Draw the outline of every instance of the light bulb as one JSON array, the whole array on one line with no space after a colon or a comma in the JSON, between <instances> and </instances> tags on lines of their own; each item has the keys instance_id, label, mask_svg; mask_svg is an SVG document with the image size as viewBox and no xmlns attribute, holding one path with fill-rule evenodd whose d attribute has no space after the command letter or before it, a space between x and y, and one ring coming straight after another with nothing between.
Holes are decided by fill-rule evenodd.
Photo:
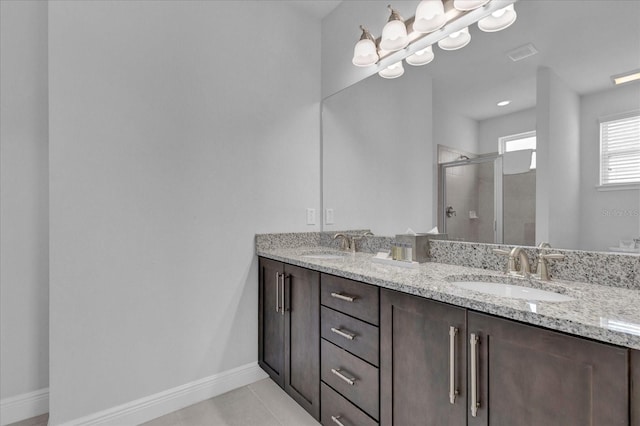
<instances>
[{"instance_id":1,"label":"light bulb","mask_svg":"<svg viewBox=\"0 0 640 426\"><path fill-rule=\"evenodd\" d=\"M467 11L476 9L488 3L491 0L454 0L454 8L463 11Z\"/></svg>"},{"instance_id":2,"label":"light bulb","mask_svg":"<svg viewBox=\"0 0 640 426\"><path fill-rule=\"evenodd\" d=\"M379 59L375 42L373 37L365 27L361 26L362 34L360 39L356 44L354 48L354 55L352 61L353 64L360 67L364 67L374 65Z\"/></svg>"},{"instance_id":3,"label":"light bulb","mask_svg":"<svg viewBox=\"0 0 640 426\"><path fill-rule=\"evenodd\" d=\"M451 34L447 37L439 41L438 40L438 45L441 49L446 50L456 50L461 48L465 46L469 43L471 38L468 27L466 27L461 30Z\"/></svg>"},{"instance_id":4,"label":"light bulb","mask_svg":"<svg viewBox=\"0 0 640 426\"><path fill-rule=\"evenodd\" d=\"M378 73L380 77L388 79L392 79L400 77L404 74L404 69L401 61L391 65Z\"/></svg>"},{"instance_id":5,"label":"light bulb","mask_svg":"<svg viewBox=\"0 0 640 426\"><path fill-rule=\"evenodd\" d=\"M406 58L406 62L411 65L415 66L419 66L428 64L434 59L434 55L433 51L432 46L429 46L424 49L420 50L416 52L412 55Z\"/></svg>"},{"instance_id":6,"label":"light bulb","mask_svg":"<svg viewBox=\"0 0 640 426\"><path fill-rule=\"evenodd\" d=\"M516 20L517 16L513 3L507 6L494 12L478 21L478 28L483 31L488 32L496 32L507 28L513 24Z\"/></svg>"},{"instance_id":7,"label":"light bulb","mask_svg":"<svg viewBox=\"0 0 640 426\"><path fill-rule=\"evenodd\" d=\"M442 27L446 21L443 4L441 0L422 0L417 7L415 18L413 25L413 30L420 33L427 33L432 32Z\"/></svg>"},{"instance_id":8,"label":"light bulb","mask_svg":"<svg viewBox=\"0 0 640 426\"><path fill-rule=\"evenodd\" d=\"M395 51L400 50L407 46L409 41L408 38L406 28L404 21L397 11L388 6L391 12L388 22L384 26L381 37L380 48L386 51L392 52Z\"/></svg>"}]
</instances>

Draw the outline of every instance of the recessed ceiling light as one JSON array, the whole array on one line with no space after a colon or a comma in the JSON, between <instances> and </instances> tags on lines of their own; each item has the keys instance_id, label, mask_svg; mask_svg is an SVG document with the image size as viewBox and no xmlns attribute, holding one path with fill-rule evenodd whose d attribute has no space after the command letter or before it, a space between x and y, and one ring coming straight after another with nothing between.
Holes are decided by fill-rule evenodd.
<instances>
[{"instance_id":1,"label":"recessed ceiling light","mask_svg":"<svg viewBox=\"0 0 640 426\"><path fill-rule=\"evenodd\" d=\"M615 86L635 81L640 80L640 69L638 69L621 74L612 76L612 80Z\"/></svg>"},{"instance_id":2,"label":"recessed ceiling light","mask_svg":"<svg viewBox=\"0 0 640 426\"><path fill-rule=\"evenodd\" d=\"M503 100L505 101L501 101L497 103L497 106L501 106L499 107L505 106L510 104L512 102L509 100Z\"/></svg>"}]
</instances>

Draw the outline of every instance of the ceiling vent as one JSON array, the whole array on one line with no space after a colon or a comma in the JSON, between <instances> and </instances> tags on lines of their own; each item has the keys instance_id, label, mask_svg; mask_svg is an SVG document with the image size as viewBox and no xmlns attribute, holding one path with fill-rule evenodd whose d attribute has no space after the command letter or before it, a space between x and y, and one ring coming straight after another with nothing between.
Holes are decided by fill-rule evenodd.
<instances>
[{"instance_id":1,"label":"ceiling vent","mask_svg":"<svg viewBox=\"0 0 640 426\"><path fill-rule=\"evenodd\" d=\"M518 47L506 53L510 59L515 62L522 60L526 58L534 55L538 53L538 51L533 44L529 43L528 44Z\"/></svg>"}]
</instances>

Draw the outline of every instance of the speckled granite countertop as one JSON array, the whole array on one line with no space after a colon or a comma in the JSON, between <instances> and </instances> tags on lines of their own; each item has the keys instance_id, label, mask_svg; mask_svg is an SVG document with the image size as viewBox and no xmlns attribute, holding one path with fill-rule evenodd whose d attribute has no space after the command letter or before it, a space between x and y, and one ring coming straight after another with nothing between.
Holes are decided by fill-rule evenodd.
<instances>
[{"instance_id":1,"label":"speckled granite countertop","mask_svg":"<svg viewBox=\"0 0 640 426\"><path fill-rule=\"evenodd\" d=\"M391 289L514 320L626 347L640 350L640 291L636 290L576 282L555 280L548 283L509 277L501 272L440 263L424 263L414 270L391 265L378 264L371 261L373 255L369 253L350 253L338 259L315 259L302 256L321 252L334 253L328 247L311 246L294 248L257 247L256 251L259 256ZM576 299L568 302L534 302L489 295L456 287L449 282L456 281L494 281L522 285L561 293Z\"/></svg>"}]
</instances>

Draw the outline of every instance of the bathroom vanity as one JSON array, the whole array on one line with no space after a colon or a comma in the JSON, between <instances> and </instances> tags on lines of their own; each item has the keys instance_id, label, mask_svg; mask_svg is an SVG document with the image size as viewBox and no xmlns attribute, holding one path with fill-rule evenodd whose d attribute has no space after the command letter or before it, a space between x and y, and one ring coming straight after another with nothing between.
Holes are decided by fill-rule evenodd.
<instances>
[{"instance_id":1,"label":"bathroom vanity","mask_svg":"<svg viewBox=\"0 0 640 426\"><path fill-rule=\"evenodd\" d=\"M304 408L324 425L487 425L491 424L640 425L640 294L639 290L565 281L546 284L510 279L495 271L437 263L425 263L415 270L371 263L372 253L340 253L324 248L305 246L283 248L258 245L260 276L259 319L259 362L262 368ZM572 299L566 302L540 302L493 296L456 287L452 280L497 281L553 290Z\"/></svg>"}]
</instances>

